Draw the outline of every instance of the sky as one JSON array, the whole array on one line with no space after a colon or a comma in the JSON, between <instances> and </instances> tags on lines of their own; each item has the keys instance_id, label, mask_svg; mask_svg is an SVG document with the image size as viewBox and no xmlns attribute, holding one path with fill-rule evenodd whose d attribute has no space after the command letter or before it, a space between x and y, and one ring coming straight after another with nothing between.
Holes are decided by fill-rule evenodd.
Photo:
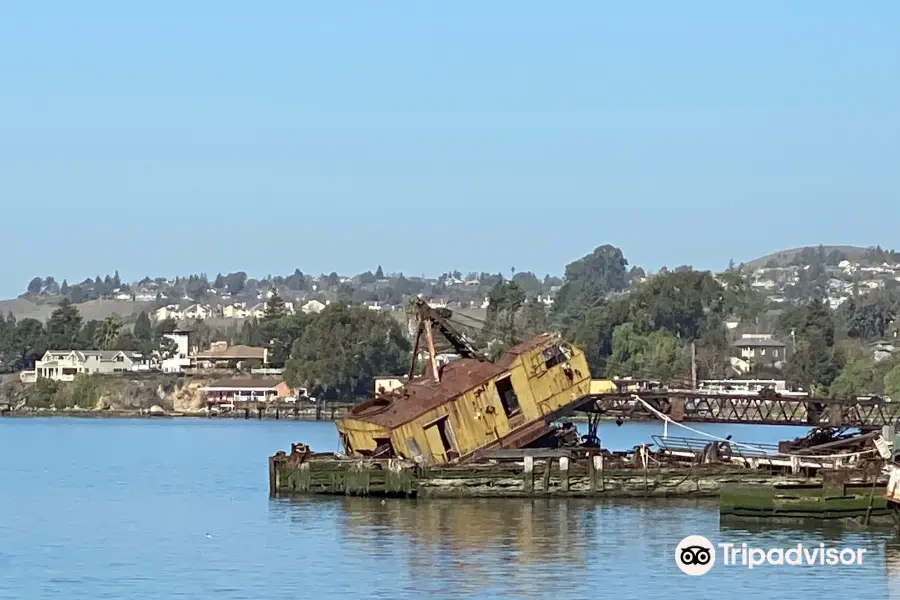
<instances>
[{"instance_id":1,"label":"sky","mask_svg":"<svg viewBox=\"0 0 900 600\"><path fill-rule=\"evenodd\" d=\"M900 248L900 35L900 3L890 1L612 2L457 1L445 2L154 1L0 2L0 202L3 226L0 296L16 296L36 274L74 281L119 270L123 279L237 271L260 277L293 272L351 274L367 270L436 276L447 270L562 274L567 263L606 243L621 247L630 265L720 269L779 250L822 243Z\"/></svg>"}]
</instances>

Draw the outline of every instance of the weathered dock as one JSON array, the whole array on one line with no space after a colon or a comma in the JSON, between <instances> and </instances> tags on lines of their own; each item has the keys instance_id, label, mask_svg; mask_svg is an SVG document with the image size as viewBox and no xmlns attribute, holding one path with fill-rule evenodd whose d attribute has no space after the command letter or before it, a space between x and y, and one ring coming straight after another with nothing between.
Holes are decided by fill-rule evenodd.
<instances>
[{"instance_id":1,"label":"weathered dock","mask_svg":"<svg viewBox=\"0 0 900 600\"><path fill-rule=\"evenodd\" d=\"M779 520L858 520L867 525L874 521L885 521L893 523L897 513L889 504L885 496L887 482L884 477L877 477L872 482L860 481L830 482L827 476L824 481L799 484L762 486L756 485L723 485L720 496L720 515L724 518Z\"/></svg>"},{"instance_id":2,"label":"weathered dock","mask_svg":"<svg viewBox=\"0 0 900 600\"><path fill-rule=\"evenodd\" d=\"M268 400L270 401L244 401L231 406L214 405L206 408L205 415L210 418L264 419L319 420L333 421L347 414L354 405L349 403L328 403L323 405L309 404L302 404L294 402L279 402Z\"/></svg>"},{"instance_id":3,"label":"weathered dock","mask_svg":"<svg viewBox=\"0 0 900 600\"><path fill-rule=\"evenodd\" d=\"M654 464L647 460L631 461L599 450L543 449L496 451L476 461L463 464L429 466L402 459L373 459L340 457L332 454L313 454L304 445L294 444L290 455L282 451L269 458L269 486L272 497L310 494L423 498L553 497L640 498L681 497L717 497L724 486L731 484L800 484L820 481L816 476L780 470L756 469L720 464Z\"/></svg>"}]
</instances>

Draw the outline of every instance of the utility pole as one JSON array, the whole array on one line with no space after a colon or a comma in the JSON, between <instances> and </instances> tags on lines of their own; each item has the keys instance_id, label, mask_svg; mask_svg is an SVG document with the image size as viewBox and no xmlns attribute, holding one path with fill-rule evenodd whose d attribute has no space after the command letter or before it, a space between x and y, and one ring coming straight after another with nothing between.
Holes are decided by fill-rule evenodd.
<instances>
[{"instance_id":1,"label":"utility pole","mask_svg":"<svg viewBox=\"0 0 900 600\"><path fill-rule=\"evenodd\" d=\"M696 347L695 342L691 341L691 363L692 385L692 390L697 390L697 374L696 351Z\"/></svg>"}]
</instances>

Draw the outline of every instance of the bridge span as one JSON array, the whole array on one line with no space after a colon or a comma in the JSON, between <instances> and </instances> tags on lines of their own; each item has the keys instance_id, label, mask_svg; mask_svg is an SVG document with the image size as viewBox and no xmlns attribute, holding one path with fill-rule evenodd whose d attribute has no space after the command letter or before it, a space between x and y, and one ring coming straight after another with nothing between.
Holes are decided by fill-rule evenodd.
<instances>
[{"instance_id":1,"label":"bridge span","mask_svg":"<svg viewBox=\"0 0 900 600\"><path fill-rule=\"evenodd\" d=\"M576 411L626 419L654 419L659 418L634 396L636 395L654 409L676 422L694 422L805 426L810 427L846 427L874 430L887 425L900 426L900 404L877 399L863 400L841 400L795 396L782 396L771 390L743 395L706 393L683 391L652 390L631 393L617 392L590 394L570 407Z\"/></svg>"}]
</instances>

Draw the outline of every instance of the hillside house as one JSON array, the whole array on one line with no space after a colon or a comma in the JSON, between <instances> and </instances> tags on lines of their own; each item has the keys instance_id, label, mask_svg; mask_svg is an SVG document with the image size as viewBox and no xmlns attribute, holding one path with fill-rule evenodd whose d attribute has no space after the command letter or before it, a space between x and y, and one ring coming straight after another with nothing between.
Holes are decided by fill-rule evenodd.
<instances>
[{"instance_id":1,"label":"hillside house","mask_svg":"<svg viewBox=\"0 0 900 600\"><path fill-rule=\"evenodd\" d=\"M223 310L223 314L225 318L240 319L244 319L251 315L243 301L232 305L225 306Z\"/></svg>"},{"instance_id":2,"label":"hillside house","mask_svg":"<svg viewBox=\"0 0 900 600\"><path fill-rule=\"evenodd\" d=\"M177 330L163 335L175 344L176 350L174 355L164 359L160 362L160 368L163 372L170 373L175 373L182 372L191 366L189 342L189 333L186 331Z\"/></svg>"},{"instance_id":3,"label":"hillside house","mask_svg":"<svg viewBox=\"0 0 900 600\"><path fill-rule=\"evenodd\" d=\"M183 311L183 317L187 319L192 319L205 320L214 317L214 310L209 305L193 304Z\"/></svg>"},{"instance_id":4,"label":"hillside house","mask_svg":"<svg viewBox=\"0 0 900 600\"><path fill-rule=\"evenodd\" d=\"M110 374L150 370L150 361L137 352L131 351L60 350L50 350L39 360L35 364L35 370L23 372L19 377L26 382L32 382L42 378L65 382L73 381L78 374Z\"/></svg>"},{"instance_id":5,"label":"hillside house","mask_svg":"<svg viewBox=\"0 0 900 600\"><path fill-rule=\"evenodd\" d=\"M870 346L870 351L872 352L873 360L879 362L890 359L892 357L895 350L895 346L893 342L884 340L880 340L872 343Z\"/></svg>"},{"instance_id":6,"label":"hillside house","mask_svg":"<svg viewBox=\"0 0 900 600\"><path fill-rule=\"evenodd\" d=\"M743 334L741 338L733 342L732 346L736 351L739 359L748 365L750 369L757 366L769 366L781 368L786 357L786 345L769 334Z\"/></svg>"},{"instance_id":7,"label":"hillside house","mask_svg":"<svg viewBox=\"0 0 900 600\"><path fill-rule=\"evenodd\" d=\"M315 313L319 313L325 308L325 304L316 300L310 300L301 307L301 311L307 314Z\"/></svg>"},{"instance_id":8,"label":"hillside house","mask_svg":"<svg viewBox=\"0 0 900 600\"><path fill-rule=\"evenodd\" d=\"M268 352L267 348L240 345L228 346L227 342L213 342L209 350L191 355L191 363L194 368L203 369L218 369L222 368L242 370L248 365L252 366L258 364L266 367L268 360Z\"/></svg>"},{"instance_id":9,"label":"hillside house","mask_svg":"<svg viewBox=\"0 0 900 600\"><path fill-rule=\"evenodd\" d=\"M172 304L158 308L155 312L155 320L158 322L164 321L170 319L174 321L179 321L185 318L184 312L179 309L179 305L173 304Z\"/></svg>"},{"instance_id":10,"label":"hillside house","mask_svg":"<svg viewBox=\"0 0 900 600\"><path fill-rule=\"evenodd\" d=\"M292 389L282 380L255 378L232 378L220 380L200 390L203 395L208 406L233 405L250 402L266 402L289 399L293 396Z\"/></svg>"}]
</instances>

